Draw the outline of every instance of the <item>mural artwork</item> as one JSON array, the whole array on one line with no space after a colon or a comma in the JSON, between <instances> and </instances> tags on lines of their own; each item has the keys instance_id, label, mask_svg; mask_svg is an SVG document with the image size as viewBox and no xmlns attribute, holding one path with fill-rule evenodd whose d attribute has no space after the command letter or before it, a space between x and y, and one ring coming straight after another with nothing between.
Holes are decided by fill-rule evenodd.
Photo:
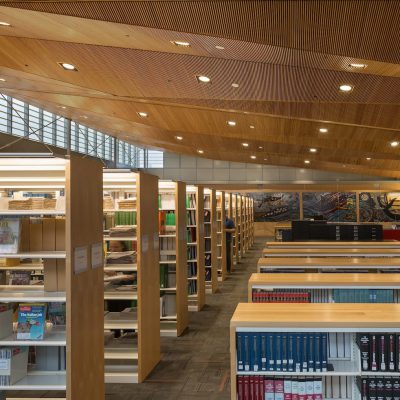
<instances>
[{"instance_id":1,"label":"mural artwork","mask_svg":"<svg viewBox=\"0 0 400 400\"><path fill-rule=\"evenodd\" d=\"M274 222L296 220L300 218L300 208L299 193L274 193L256 192L250 194L254 200L254 216L255 222Z\"/></svg>"},{"instance_id":2,"label":"mural artwork","mask_svg":"<svg viewBox=\"0 0 400 400\"><path fill-rule=\"evenodd\" d=\"M312 218L316 216L323 216L327 221L344 222L356 222L357 218L356 205L356 193L350 192L305 192L303 195L303 207L304 219Z\"/></svg>"},{"instance_id":3,"label":"mural artwork","mask_svg":"<svg viewBox=\"0 0 400 400\"><path fill-rule=\"evenodd\" d=\"M400 221L400 193L396 192L363 192L359 194L360 208L360 222L385 222Z\"/></svg>"}]
</instances>

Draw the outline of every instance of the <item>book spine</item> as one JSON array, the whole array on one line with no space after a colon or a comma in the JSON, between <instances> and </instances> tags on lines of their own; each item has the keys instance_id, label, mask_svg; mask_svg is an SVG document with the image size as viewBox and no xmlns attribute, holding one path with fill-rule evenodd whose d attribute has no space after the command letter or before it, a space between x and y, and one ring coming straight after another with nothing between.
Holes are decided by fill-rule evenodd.
<instances>
[{"instance_id":1,"label":"book spine","mask_svg":"<svg viewBox=\"0 0 400 400\"><path fill-rule=\"evenodd\" d=\"M287 356L288 350L288 336L286 333L282 333L282 370L283 372L287 372L288 370L288 354Z\"/></svg>"},{"instance_id":2,"label":"book spine","mask_svg":"<svg viewBox=\"0 0 400 400\"><path fill-rule=\"evenodd\" d=\"M284 400L284 382L283 378L279 377L277 377L274 381L274 388L275 400Z\"/></svg>"},{"instance_id":3,"label":"book spine","mask_svg":"<svg viewBox=\"0 0 400 400\"><path fill-rule=\"evenodd\" d=\"M294 348L295 338L294 334L290 334L289 332L288 337L288 343L287 350L288 364L287 369L289 372L293 372L295 367L294 364Z\"/></svg>"},{"instance_id":4,"label":"book spine","mask_svg":"<svg viewBox=\"0 0 400 400\"><path fill-rule=\"evenodd\" d=\"M306 400L306 383L305 378L299 378L298 383L298 400Z\"/></svg>"},{"instance_id":5,"label":"book spine","mask_svg":"<svg viewBox=\"0 0 400 400\"><path fill-rule=\"evenodd\" d=\"M368 395L369 399L367 400L377 400L377 391L376 382L375 378L369 378L368 381Z\"/></svg>"},{"instance_id":6,"label":"book spine","mask_svg":"<svg viewBox=\"0 0 400 400\"><path fill-rule=\"evenodd\" d=\"M251 345L251 370L255 372L259 371L260 364L259 359L261 353L260 351L260 347L259 343L260 335L257 333L253 333L255 334L250 335Z\"/></svg>"},{"instance_id":7,"label":"book spine","mask_svg":"<svg viewBox=\"0 0 400 400\"><path fill-rule=\"evenodd\" d=\"M308 346L307 350L308 356L308 371L310 372L314 372L314 357L315 359L314 352L314 338L315 338L313 333L309 333L308 336Z\"/></svg>"},{"instance_id":8,"label":"book spine","mask_svg":"<svg viewBox=\"0 0 400 400\"><path fill-rule=\"evenodd\" d=\"M244 400L244 378L242 375L238 375L237 378L237 396L238 400Z\"/></svg>"},{"instance_id":9,"label":"book spine","mask_svg":"<svg viewBox=\"0 0 400 400\"><path fill-rule=\"evenodd\" d=\"M298 379L296 378L292 379L292 400L299 400L298 389Z\"/></svg>"},{"instance_id":10,"label":"book spine","mask_svg":"<svg viewBox=\"0 0 400 400\"><path fill-rule=\"evenodd\" d=\"M380 336L379 334L379 349L378 353L379 361L379 370L382 371L386 371L387 369L387 351L386 336L385 334L381 334Z\"/></svg>"},{"instance_id":11,"label":"book spine","mask_svg":"<svg viewBox=\"0 0 400 400\"><path fill-rule=\"evenodd\" d=\"M275 371L275 345L274 334L270 333L268 335L268 349L267 360L268 370L271 371Z\"/></svg>"},{"instance_id":12,"label":"book spine","mask_svg":"<svg viewBox=\"0 0 400 400\"><path fill-rule=\"evenodd\" d=\"M302 363L301 356L301 349L302 337L301 333L297 333L295 337L295 372L301 372L301 361Z\"/></svg>"},{"instance_id":13,"label":"book spine","mask_svg":"<svg viewBox=\"0 0 400 400\"><path fill-rule=\"evenodd\" d=\"M380 377L376 378L376 396L377 400L385 400L385 394L384 379L383 377Z\"/></svg>"},{"instance_id":14,"label":"book spine","mask_svg":"<svg viewBox=\"0 0 400 400\"><path fill-rule=\"evenodd\" d=\"M369 395L368 394L368 379L366 378L362 378L360 384L361 400L368 400Z\"/></svg>"},{"instance_id":15,"label":"book spine","mask_svg":"<svg viewBox=\"0 0 400 400\"><path fill-rule=\"evenodd\" d=\"M385 400L393 400L393 394L394 396L393 389L393 379L389 377L384 379L384 386Z\"/></svg>"},{"instance_id":16,"label":"book spine","mask_svg":"<svg viewBox=\"0 0 400 400\"><path fill-rule=\"evenodd\" d=\"M314 394L314 379L312 378L306 378L306 400L313 400Z\"/></svg>"},{"instance_id":17,"label":"book spine","mask_svg":"<svg viewBox=\"0 0 400 400\"><path fill-rule=\"evenodd\" d=\"M248 376L244 376L243 379L243 399L246 400L251 400L250 397L250 377Z\"/></svg>"},{"instance_id":18,"label":"book spine","mask_svg":"<svg viewBox=\"0 0 400 400\"><path fill-rule=\"evenodd\" d=\"M327 333L321 333L321 368L322 372L327 372L327 363L328 345L328 338Z\"/></svg>"},{"instance_id":19,"label":"book spine","mask_svg":"<svg viewBox=\"0 0 400 400\"><path fill-rule=\"evenodd\" d=\"M282 334L280 333L276 333L275 337L276 339L275 349L276 353L275 362L276 364L275 371L280 372L282 371Z\"/></svg>"},{"instance_id":20,"label":"book spine","mask_svg":"<svg viewBox=\"0 0 400 400\"><path fill-rule=\"evenodd\" d=\"M371 334L370 337L370 356L371 360L370 369L372 371L377 371L378 369L378 363L377 358L378 360L377 353L377 335L373 334Z\"/></svg>"},{"instance_id":21,"label":"book spine","mask_svg":"<svg viewBox=\"0 0 400 400\"><path fill-rule=\"evenodd\" d=\"M398 377L394 378L393 379L392 383L393 393L393 400L400 400L400 378L396 378Z\"/></svg>"},{"instance_id":22,"label":"book spine","mask_svg":"<svg viewBox=\"0 0 400 400\"><path fill-rule=\"evenodd\" d=\"M395 357L395 335L393 334L388 334L387 337L388 354L387 358L388 368L389 371L394 372L395 370L395 366L396 362Z\"/></svg>"},{"instance_id":23,"label":"book spine","mask_svg":"<svg viewBox=\"0 0 400 400\"><path fill-rule=\"evenodd\" d=\"M250 355L251 348L250 347L250 335L244 332L242 341L243 339L244 344L243 348L244 368L245 371L250 371L251 356Z\"/></svg>"},{"instance_id":24,"label":"book spine","mask_svg":"<svg viewBox=\"0 0 400 400\"><path fill-rule=\"evenodd\" d=\"M357 342L360 349L361 359L361 369L364 371L368 371L370 367L370 339L369 334L358 334L357 337Z\"/></svg>"},{"instance_id":25,"label":"book spine","mask_svg":"<svg viewBox=\"0 0 400 400\"><path fill-rule=\"evenodd\" d=\"M314 389L313 390L313 400L322 400L323 398L323 391L322 378L315 378L313 384Z\"/></svg>"},{"instance_id":26,"label":"book spine","mask_svg":"<svg viewBox=\"0 0 400 400\"><path fill-rule=\"evenodd\" d=\"M260 342L261 350L261 371L267 371L267 338L266 334L262 333L261 336L261 344Z\"/></svg>"},{"instance_id":27,"label":"book spine","mask_svg":"<svg viewBox=\"0 0 400 400\"><path fill-rule=\"evenodd\" d=\"M320 333L316 333L314 336L314 366L315 372L321 372L321 335Z\"/></svg>"},{"instance_id":28,"label":"book spine","mask_svg":"<svg viewBox=\"0 0 400 400\"><path fill-rule=\"evenodd\" d=\"M284 381L284 400L292 400L292 382L291 378L285 378Z\"/></svg>"},{"instance_id":29,"label":"book spine","mask_svg":"<svg viewBox=\"0 0 400 400\"><path fill-rule=\"evenodd\" d=\"M274 389L274 380L271 378L266 378L264 381L264 400L275 400Z\"/></svg>"}]
</instances>

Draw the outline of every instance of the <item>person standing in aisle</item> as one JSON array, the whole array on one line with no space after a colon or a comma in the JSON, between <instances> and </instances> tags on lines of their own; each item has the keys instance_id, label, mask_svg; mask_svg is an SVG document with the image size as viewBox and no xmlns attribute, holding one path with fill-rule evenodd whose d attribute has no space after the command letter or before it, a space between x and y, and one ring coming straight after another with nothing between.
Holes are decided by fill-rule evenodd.
<instances>
[{"instance_id":1,"label":"person standing in aisle","mask_svg":"<svg viewBox=\"0 0 400 400\"><path fill-rule=\"evenodd\" d=\"M235 233L236 229L235 224L233 220L227 216L226 215L225 222L226 242L226 254L227 270L230 274L231 271L232 261L232 234Z\"/></svg>"}]
</instances>

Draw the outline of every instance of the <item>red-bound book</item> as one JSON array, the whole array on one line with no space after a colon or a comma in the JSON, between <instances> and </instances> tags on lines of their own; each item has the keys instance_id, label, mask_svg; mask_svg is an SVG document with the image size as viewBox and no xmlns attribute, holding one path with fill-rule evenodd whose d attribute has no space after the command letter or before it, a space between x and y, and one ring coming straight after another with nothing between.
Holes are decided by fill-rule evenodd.
<instances>
[{"instance_id":1,"label":"red-bound book","mask_svg":"<svg viewBox=\"0 0 400 400\"><path fill-rule=\"evenodd\" d=\"M244 400L243 391L244 393L244 384L243 377L242 375L238 375L237 378L237 388L238 400Z\"/></svg>"},{"instance_id":2,"label":"red-bound book","mask_svg":"<svg viewBox=\"0 0 400 400\"><path fill-rule=\"evenodd\" d=\"M259 398L260 400L264 400L264 378L265 377L261 376L259 378Z\"/></svg>"},{"instance_id":3,"label":"red-bound book","mask_svg":"<svg viewBox=\"0 0 400 400\"><path fill-rule=\"evenodd\" d=\"M275 400L274 384L274 380L271 378L266 378L264 381L264 400Z\"/></svg>"},{"instance_id":4,"label":"red-bound book","mask_svg":"<svg viewBox=\"0 0 400 400\"><path fill-rule=\"evenodd\" d=\"M254 380L255 376L251 375L249 378L249 400L255 400L254 395L254 390L255 384Z\"/></svg>"},{"instance_id":5,"label":"red-bound book","mask_svg":"<svg viewBox=\"0 0 400 400\"><path fill-rule=\"evenodd\" d=\"M289 378L285 378L284 381L284 400L292 400L292 380Z\"/></svg>"},{"instance_id":6,"label":"red-bound book","mask_svg":"<svg viewBox=\"0 0 400 400\"><path fill-rule=\"evenodd\" d=\"M275 379L274 383L275 391L274 389L275 395L275 400L284 400L284 382L283 378L279 377Z\"/></svg>"},{"instance_id":7,"label":"red-bound book","mask_svg":"<svg viewBox=\"0 0 400 400\"><path fill-rule=\"evenodd\" d=\"M250 383L249 376L244 376L243 378L244 382L243 389L243 400L250 400Z\"/></svg>"},{"instance_id":8,"label":"red-bound book","mask_svg":"<svg viewBox=\"0 0 400 400\"><path fill-rule=\"evenodd\" d=\"M258 381L259 377L257 376L253 376L253 382L251 386L251 399L254 400L258 400Z\"/></svg>"}]
</instances>

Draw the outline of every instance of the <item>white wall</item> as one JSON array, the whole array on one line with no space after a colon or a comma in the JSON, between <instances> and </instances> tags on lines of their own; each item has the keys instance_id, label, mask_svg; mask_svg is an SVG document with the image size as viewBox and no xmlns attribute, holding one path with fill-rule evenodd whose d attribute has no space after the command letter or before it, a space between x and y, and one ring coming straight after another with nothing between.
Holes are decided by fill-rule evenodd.
<instances>
[{"instance_id":1,"label":"white wall","mask_svg":"<svg viewBox=\"0 0 400 400\"><path fill-rule=\"evenodd\" d=\"M193 157L166 152L164 155L164 169L147 169L148 172L158 176L162 179L181 180L187 183L255 183L259 184L264 183L292 183L302 181L324 182L349 181L381 180L381 178L352 174L329 172L316 170L264 165L241 163L206 159L197 157Z\"/></svg>"}]
</instances>

